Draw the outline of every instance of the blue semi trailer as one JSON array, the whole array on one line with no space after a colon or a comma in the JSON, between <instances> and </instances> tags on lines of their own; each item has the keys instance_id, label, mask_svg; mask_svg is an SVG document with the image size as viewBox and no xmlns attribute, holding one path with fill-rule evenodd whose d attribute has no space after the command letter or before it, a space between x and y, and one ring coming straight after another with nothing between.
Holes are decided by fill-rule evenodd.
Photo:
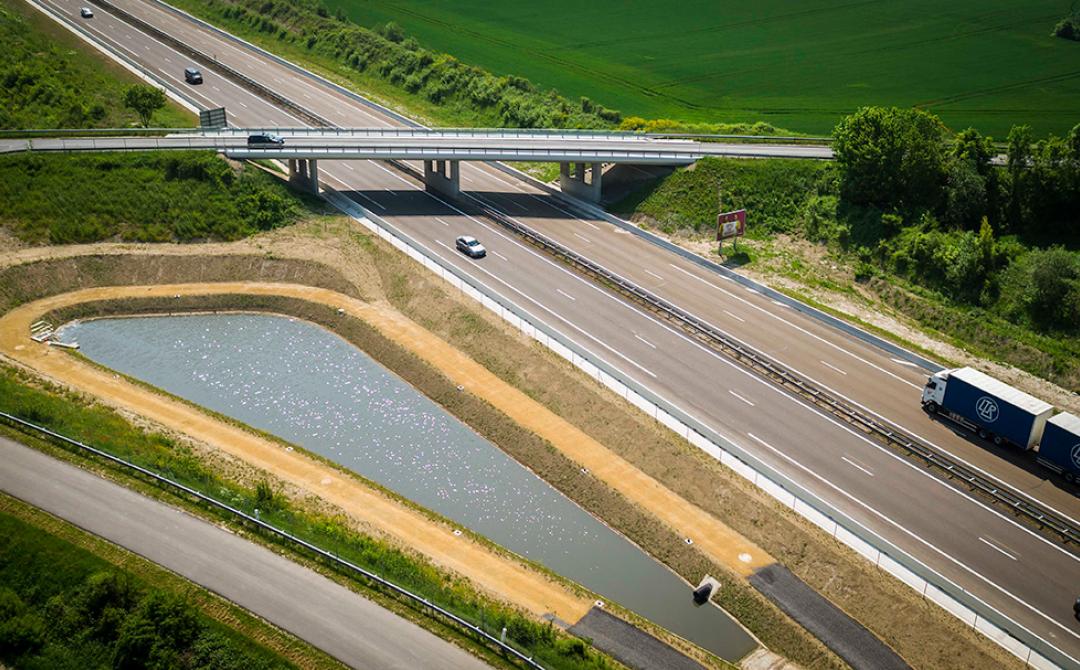
<instances>
[{"instance_id":1,"label":"blue semi trailer","mask_svg":"<svg viewBox=\"0 0 1080 670\"><path fill-rule=\"evenodd\" d=\"M1037 460L1042 465L1063 475L1066 480L1073 481L1080 479L1080 417L1066 413L1061 413L1047 421L1039 447Z\"/></svg>"},{"instance_id":2,"label":"blue semi trailer","mask_svg":"<svg viewBox=\"0 0 1080 670\"><path fill-rule=\"evenodd\" d=\"M998 445L1011 445L1024 450L1038 449L1038 463L1061 474L1070 482L1080 478L1080 419L1066 412L1055 416L1053 406L974 369L965 367L938 372L929 378L922 395L922 404L929 413L943 415Z\"/></svg>"}]
</instances>

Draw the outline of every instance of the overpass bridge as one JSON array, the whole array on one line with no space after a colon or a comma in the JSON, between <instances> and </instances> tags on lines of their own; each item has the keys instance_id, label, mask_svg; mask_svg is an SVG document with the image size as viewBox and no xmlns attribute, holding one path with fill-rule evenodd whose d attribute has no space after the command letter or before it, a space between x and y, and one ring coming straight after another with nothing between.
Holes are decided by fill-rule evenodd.
<instances>
[{"instance_id":1,"label":"overpass bridge","mask_svg":"<svg viewBox=\"0 0 1080 670\"><path fill-rule=\"evenodd\" d=\"M68 131L64 135L0 140L0 152L34 151L49 152L179 150L214 150L236 159L277 159L287 161L291 180L318 192L318 160L402 160L423 162L426 188L456 197L460 190L460 161L524 161L560 163L560 186L564 192L595 202L600 200L603 164L622 164L673 166L687 165L707 156L731 156L753 158L786 157L824 160L832 158L832 150L826 146L796 143L793 137L786 143L714 141L623 132L472 129L355 128L230 128L209 130L166 131L158 135L81 134L77 131ZM278 135L284 139L283 145L248 145L247 136L266 133Z\"/></svg>"}]
</instances>

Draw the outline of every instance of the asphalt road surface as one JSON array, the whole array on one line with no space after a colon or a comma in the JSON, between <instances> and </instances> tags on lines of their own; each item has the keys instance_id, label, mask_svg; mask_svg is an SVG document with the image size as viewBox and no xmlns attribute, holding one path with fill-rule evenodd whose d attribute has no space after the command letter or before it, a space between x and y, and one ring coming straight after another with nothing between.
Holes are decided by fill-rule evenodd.
<instances>
[{"instance_id":1,"label":"asphalt road surface","mask_svg":"<svg viewBox=\"0 0 1080 670\"><path fill-rule=\"evenodd\" d=\"M1080 499L1036 468L1002 457L926 417L918 400L927 372L743 287L602 220L574 210L528 184L484 164L462 164L462 200L453 203L423 191L423 185L381 163L372 161L319 161L320 178L423 245L621 371L771 465L1074 658L1080 658L1080 624L1072 616L1072 603L1080 592L1080 562L1075 549L1036 536L1005 513L991 509L678 333L635 307L569 271L473 212L479 204L495 208L667 299L778 360L807 378L844 396L1066 516L1080 519ZM378 111L148 1L116 0L116 5L334 122L346 127L402 125ZM190 86L182 81L183 68L192 64L183 56L102 10L90 21L79 21L76 0L45 0L46 5L146 67L208 108L225 106L236 126L304 126L303 122L203 66L204 85ZM454 237L465 233L480 238L490 253L482 262L467 260L452 249Z\"/></svg>"},{"instance_id":2,"label":"asphalt road surface","mask_svg":"<svg viewBox=\"0 0 1080 670\"><path fill-rule=\"evenodd\" d=\"M313 571L209 523L13 441L0 437L0 490L142 556L214 592L299 637L350 666L367 670L413 670L417 668L445 668L479 670L490 667L453 645Z\"/></svg>"}]
</instances>

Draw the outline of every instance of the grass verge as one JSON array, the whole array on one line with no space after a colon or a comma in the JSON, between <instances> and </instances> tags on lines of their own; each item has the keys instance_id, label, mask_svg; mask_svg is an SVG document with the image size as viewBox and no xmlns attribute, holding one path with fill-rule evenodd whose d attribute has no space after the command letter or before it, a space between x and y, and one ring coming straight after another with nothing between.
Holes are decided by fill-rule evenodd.
<instances>
[{"instance_id":1,"label":"grass verge","mask_svg":"<svg viewBox=\"0 0 1080 670\"><path fill-rule=\"evenodd\" d=\"M160 641L173 667L249 668L255 670L300 667L331 670L344 666L298 639L188 581L140 557L7 495L0 494L0 596L5 604L0 627L8 634L0 658L19 667L88 667L106 664L123 653L132 662L128 629L148 613L146 605L154 601L168 604L173 614L185 625L184 639L168 639L165 634Z\"/></svg>"},{"instance_id":2,"label":"grass verge","mask_svg":"<svg viewBox=\"0 0 1080 670\"><path fill-rule=\"evenodd\" d=\"M323 272L301 268L330 262L336 268L333 281L352 285L344 293L389 300L397 309L479 361L499 376L571 422L651 476L749 538L878 635L916 667L1017 667L1015 659L902 585L883 574L808 523L786 511L735 474L610 393L562 359L517 333L469 300L430 276L426 270L342 219L324 219L312 225L300 225L230 247L230 254L214 258L201 252L186 258L168 257L152 249L142 256L87 256L84 263L78 258L60 258L17 267L0 276L0 288L6 283L16 290L0 297L0 306L93 284L128 284L197 280L201 272L207 279L264 279L268 277L310 277L317 286L329 283ZM256 256L238 257L257 248L276 259L263 271ZM906 616L894 616L900 608Z\"/></svg>"},{"instance_id":3,"label":"grass verge","mask_svg":"<svg viewBox=\"0 0 1080 670\"><path fill-rule=\"evenodd\" d=\"M482 626L496 635L506 626L507 638L551 668L606 668L619 666L578 640L509 606L480 594L467 582L440 569L419 556L384 541L355 531L344 517L318 510L316 506L290 500L280 493L278 486L261 477L253 484L223 474L204 461L194 448L170 436L138 427L108 408L49 384L38 382L19 370L3 364L0 368L0 409L79 440L154 471L251 514L258 507L263 520L384 577ZM347 582L351 588L499 666L514 665L457 628L425 615L422 608L345 572L337 573L333 563L319 566ZM277 547L311 566L318 563L294 546L244 527L235 518L210 508L204 508L169 490L159 490L125 471L109 464L92 463L93 469L106 472L112 478L225 525L251 539ZM90 459L50 443L33 434L4 426L1 431L23 441L84 464Z\"/></svg>"},{"instance_id":4,"label":"grass verge","mask_svg":"<svg viewBox=\"0 0 1080 670\"><path fill-rule=\"evenodd\" d=\"M0 129L28 128L39 129L64 128L119 128L138 125L137 113L123 107L123 89L141 81L23 0L0 0L0 42L5 46L0 52L0 70L3 80L0 90ZM169 99L165 107L154 114L153 123L161 127L187 127L195 125L196 116Z\"/></svg>"}]
</instances>

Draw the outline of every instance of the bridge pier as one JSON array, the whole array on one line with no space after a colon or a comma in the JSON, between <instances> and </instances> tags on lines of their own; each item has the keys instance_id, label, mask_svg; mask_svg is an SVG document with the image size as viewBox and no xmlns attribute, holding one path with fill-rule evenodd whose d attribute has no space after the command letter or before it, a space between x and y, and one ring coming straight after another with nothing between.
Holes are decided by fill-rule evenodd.
<instances>
[{"instance_id":1,"label":"bridge pier","mask_svg":"<svg viewBox=\"0 0 1080 670\"><path fill-rule=\"evenodd\" d=\"M288 159L289 178L289 182L297 187L317 194L319 193L317 160L313 159Z\"/></svg>"},{"instance_id":2,"label":"bridge pier","mask_svg":"<svg viewBox=\"0 0 1080 670\"><path fill-rule=\"evenodd\" d=\"M560 163L560 187L564 193L590 202L599 203L601 199L602 173L602 163L582 163Z\"/></svg>"},{"instance_id":3,"label":"bridge pier","mask_svg":"<svg viewBox=\"0 0 1080 670\"><path fill-rule=\"evenodd\" d=\"M460 196L460 162L455 160L424 160L424 174L425 190L438 193L452 197Z\"/></svg>"}]
</instances>

